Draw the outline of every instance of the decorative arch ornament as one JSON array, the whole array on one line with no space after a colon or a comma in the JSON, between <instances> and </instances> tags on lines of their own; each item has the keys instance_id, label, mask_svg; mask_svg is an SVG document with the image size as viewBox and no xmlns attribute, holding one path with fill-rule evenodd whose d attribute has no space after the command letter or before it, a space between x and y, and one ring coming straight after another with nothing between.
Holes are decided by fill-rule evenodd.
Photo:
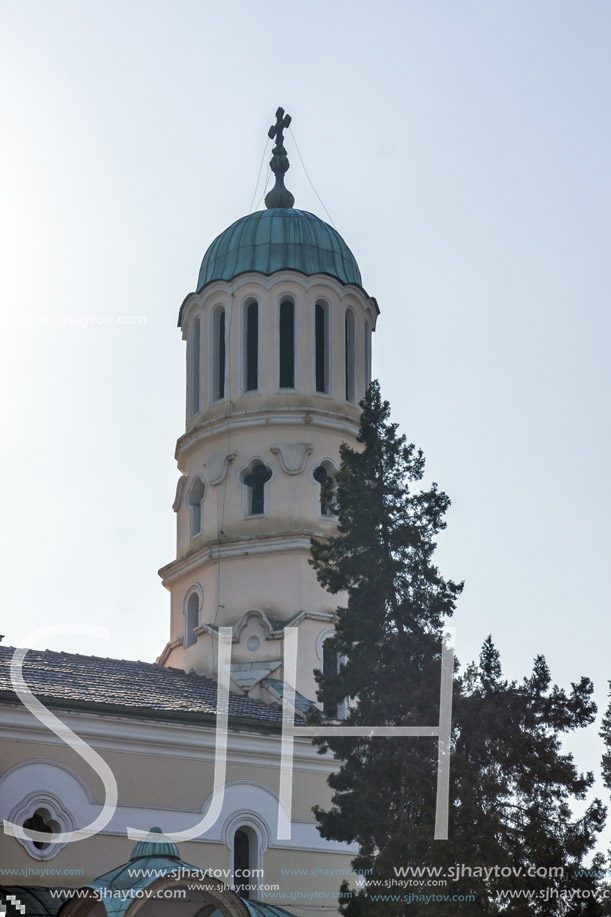
<instances>
[{"instance_id":1,"label":"decorative arch ornament","mask_svg":"<svg viewBox=\"0 0 611 917\"><path fill-rule=\"evenodd\" d=\"M307 458L313 452L313 445L306 443L288 443L271 446L270 451L278 457L282 469L286 474L293 475L297 475L303 471Z\"/></svg>"},{"instance_id":2,"label":"decorative arch ornament","mask_svg":"<svg viewBox=\"0 0 611 917\"><path fill-rule=\"evenodd\" d=\"M225 480L229 466L234 460L237 454L234 450L233 452L228 452L218 453L207 457L203 464L206 470L209 483L213 486L217 486Z\"/></svg>"}]
</instances>

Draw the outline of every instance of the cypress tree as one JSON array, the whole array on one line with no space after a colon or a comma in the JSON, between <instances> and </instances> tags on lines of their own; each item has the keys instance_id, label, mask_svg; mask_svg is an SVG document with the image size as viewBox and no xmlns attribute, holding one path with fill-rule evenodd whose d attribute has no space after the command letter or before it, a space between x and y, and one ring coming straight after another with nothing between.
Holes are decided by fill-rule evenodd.
<instances>
[{"instance_id":1,"label":"cypress tree","mask_svg":"<svg viewBox=\"0 0 611 917\"><path fill-rule=\"evenodd\" d=\"M597 900L587 894L567 909L566 896L543 900L544 890L595 892L594 880L575 876L604 821L604 809L597 799L580 819L572 817L569 802L584 797L594 778L578 773L570 755L562 755L558 735L593 721L592 683L583 678L568 695L553 685L543 656L536 659L532 675L520 684L503 680L498 652L488 638L478 664L455 676L450 785L450 823L448 841L434 841L438 740L424 737L326 737L317 740L323 752L329 747L341 765L328 780L333 793L331 809L314 808L321 834L328 839L359 843L359 853L352 866L368 875L367 887L356 894L342 883L339 912L348 916L417 914L602 914ZM348 698L346 726L426 726L438 723L443 625L452 614L463 585L444 578L433 561L436 535L444 529L449 498L434 485L420 490L425 458L390 422L390 408L373 381L363 401L357 450L344 445L334 491L325 494L334 504L338 519L337 536L312 540L312 563L322 585L332 593L347 595L346 606L338 608L336 630L329 644L342 662L337 672L317 673L320 701L330 710ZM424 884L398 885L397 868L424 869ZM565 867L565 876L550 879L525 874L530 867ZM447 885L427 885L426 869L443 870ZM538 894L539 898L503 899L500 892L520 889ZM469 901L426 900L428 895L476 895ZM448 873L463 862L472 874ZM502 869L520 872L503 876Z\"/></svg>"}]
</instances>

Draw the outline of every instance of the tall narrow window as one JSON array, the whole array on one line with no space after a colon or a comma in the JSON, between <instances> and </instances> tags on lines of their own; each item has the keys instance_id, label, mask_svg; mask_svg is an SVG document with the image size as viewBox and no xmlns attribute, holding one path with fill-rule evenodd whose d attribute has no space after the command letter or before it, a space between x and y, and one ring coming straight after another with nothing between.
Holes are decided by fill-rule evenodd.
<instances>
[{"instance_id":1,"label":"tall narrow window","mask_svg":"<svg viewBox=\"0 0 611 917\"><path fill-rule=\"evenodd\" d=\"M201 385L200 374L201 332L200 325L200 321L197 317L193 323L191 334L190 349L190 416L194 416L200 411L200 389Z\"/></svg>"},{"instance_id":2,"label":"tall narrow window","mask_svg":"<svg viewBox=\"0 0 611 917\"><path fill-rule=\"evenodd\" d=\"M364 331L365 329L364 340L364 356L365 386L367 388L371 382L371 330L368 322L365 322Z\"/></svg>"},{"instance_id":3,"label":"tall narrow window","mask_svg":"<svg viewBox=\"0 0 611 917\"><path fill-rule=\"evenodd\" d=\"M323 304L317 303L315 307L315 387L317 392L328 393L328 330L327 309Z\"/></svg>"},{"instance_id":4,"label":"tall narrow window","mask_svg":"<svg viewBox=\"0 0 611 917\"><path fill-rule=\"evenodd\" d=\"M346 400L353 403L356 401L356 362L355 358L356 350L356 325L354 313L349 308L345 315L345 376Z\"/></svg>"},{"instance_id":5,"label":"tall narrow window","mask_svg":"<svg viewBox=\"0 0 611 917\"><path fill-rule=\"evenodd\" d=\"M217 401L225 398L226 358L225 317L225 308L219 307L213 312L212 325L212 362L212 401Z\"/></svg>"},{"instance_id":6,"label":"tall narrow window","mask_svg":"<svg viewBox=\"0 0 611 917\"><path fill-rule=\"evenodd\" d=\"M295 388L295 307L293 301L285 300L280 304L279 329L279 388L291 388Z\"/></svg>"},{"instance_id":7,"label":"tall narrow window","mask_svg":"<svg viewBox=\"0 0 611 917\"><path fill-rule=\"evenodd\" d=\"M265 513L265 486L272 476L272 471L260 462L254 465L249 472L248 469L243 478L243 482L248 489L247 500L247 515L252 516L261 515Z\"/></svg>"},{"instance_id":8,"label":"tall narrow window","mask_svg":"<svg viewBox=\"0 0 611 917\"><path fill-rule=\"evenodd\" d=\"M246 391L254 391L258 389L258 370L259 348L259 308L257 302L253 302L248 305L246 312L245 345L245 387Z\"/></svg>"},{"instance_id":9,"label":"tall narrow window","mask_svg":"<svg viewBox=\"0 0 611 917\"><path fill-rule=\"evenodd\" d=\"M199 478L195 478L187 497L187 504L189 509L190 521L190 537L192 538L201 533L202 527L202 504L205 491L205 487L203 483Z\"/></svg>"},{"instance_id":10,"label":"tall narrow window","mask_svg":"<svg viewBox=\"0 0 611 917\"><path fill-rule=\"evenodd\" d=\"M234 837L233 854L234 865L233 869L234 873L234 881L235 889L242 898L250 899L250 879L249 881L251 856L250 849L250 839L248 833L242 829L238 829L235 833Z\"/></svg>"},{"instance_id":11,"label":"tall narrow window","mask_svg":"<svg viewBox=\"0 0 611 917\"><path fill-rule=\"evenodd\" d=\"M323 646L323 676L336 675L339 670L339 658L337 652L329 646L329 641L326 641ZM324 703L323 710L325 716L330 719L338 719L338 705L334 704Z\"/></svg>"},{"instance_id":12,"label":"tall narrow window","mask_svg":"<svg viewBox=\"0 0 611 917\"><path fill-rule=\"evenodd\" d=\"M196 591L192 591L188 597L184 611L185 621L185 631L183 644L185 648L195 644L197 641L197 636L195 630L199 623L200 596Z\"/></svg>"},{"instance_id":13,"label":"tall narrow window","mask_svg":"<svg viewBox=\"0 0 611 917\"><path fill-rule=\"evenodd\" d=\"M313 475L314 479L320 484L320 494L319 498L321 515L333 518L336 514L335 499L335 487L334 470L329 462L325 461L314 470Z\"/></svg>"}]
</instances>

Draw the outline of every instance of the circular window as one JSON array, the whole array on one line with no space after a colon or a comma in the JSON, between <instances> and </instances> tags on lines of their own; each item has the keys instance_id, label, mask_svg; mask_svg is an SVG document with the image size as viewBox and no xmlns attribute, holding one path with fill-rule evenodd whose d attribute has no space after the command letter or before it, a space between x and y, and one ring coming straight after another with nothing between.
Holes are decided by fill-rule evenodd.
<instances>
[{"instance_id":1,"label":"circular window","mask_svg":"<svg viewBox=\"0 0 611 917\"><path fill-rule=\"evenodd\" d=\"M253 635L248 638L247 643L247 648L251 651L255 651L259 648L260 644L260 640L257 636Z\"/></svg>"}]
</instances>

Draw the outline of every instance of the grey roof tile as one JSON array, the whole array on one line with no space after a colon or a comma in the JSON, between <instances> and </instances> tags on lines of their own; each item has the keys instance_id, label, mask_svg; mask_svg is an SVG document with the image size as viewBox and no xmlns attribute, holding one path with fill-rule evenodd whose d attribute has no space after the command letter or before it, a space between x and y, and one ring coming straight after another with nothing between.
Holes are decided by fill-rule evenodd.
<instances>
[{"instance_id":1,"label":"grey roof tile","mask_svg":"<svg viewBox=\"0 0 611 917\"><path fill-rule=\"evenodd\" d=\"M60 704L65 701L66 706L88 706L113 707L124 713L154 715L165 718L169 715L214 715L216 711L217 684L207 677L177 669L146 662L105 658L63 652L30 650L25 658L23 672L26 683L35 696ZM282 714L280 705L272 705L240 695L229 694L229 717L281 724ZM15 648L0 646L0 697L15 697L10 675L10 666Z\"/></svg>"}]
</instances>

